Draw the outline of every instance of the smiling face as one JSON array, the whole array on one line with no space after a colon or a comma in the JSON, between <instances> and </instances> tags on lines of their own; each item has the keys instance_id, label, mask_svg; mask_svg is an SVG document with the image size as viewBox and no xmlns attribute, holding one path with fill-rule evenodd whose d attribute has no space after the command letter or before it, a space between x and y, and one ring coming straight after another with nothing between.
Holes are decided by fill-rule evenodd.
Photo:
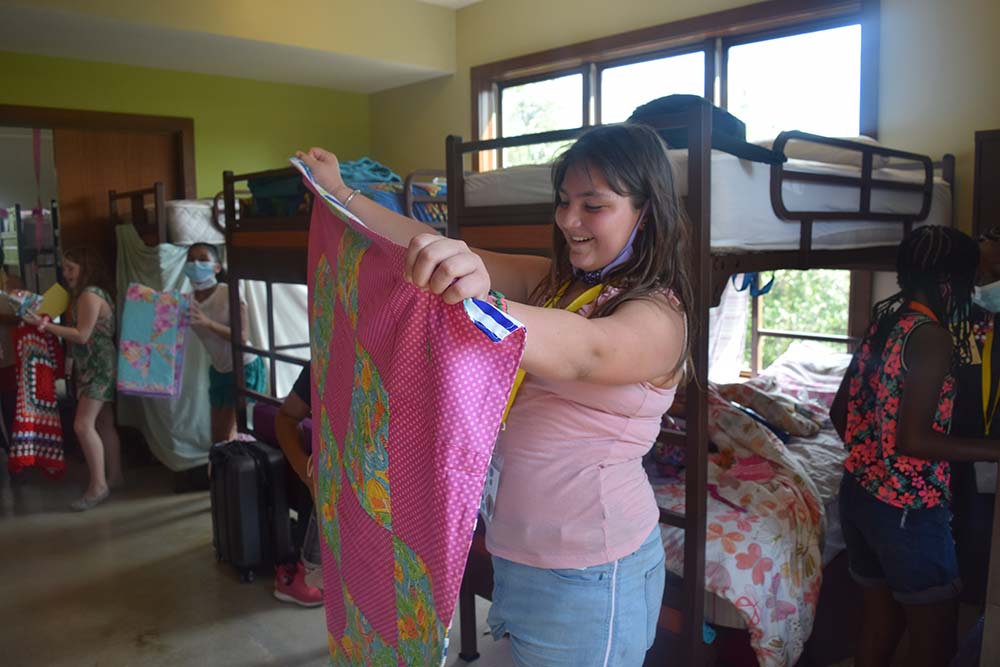
<instances>
[{"instance_id":1,"label":"smiling face","mask_svg":"<svg viewBox=\"0 0 1000 667\"><path fill-rule=\"evenodd\" d=\"M559 188L558 201L555 217L556 223L566 240L570 263L576 268L586 271L595 271L603 268L613 261L624 248L639 217L640 211L634 207L631 198L615 193L600 172L595 169L588 169L581 165L569 167Z\"/></svg>"},{"instance_id":2,"label":"smiling face","mask_svg":"<svg viewBox=\"0 0 1000 667\"><path fill-rule=\"evenodd\" d=\"M66 258L63 258L61 267L64 278L71 291L77 290L81 271L81 265Z\"/></svg>"}]
</instances>

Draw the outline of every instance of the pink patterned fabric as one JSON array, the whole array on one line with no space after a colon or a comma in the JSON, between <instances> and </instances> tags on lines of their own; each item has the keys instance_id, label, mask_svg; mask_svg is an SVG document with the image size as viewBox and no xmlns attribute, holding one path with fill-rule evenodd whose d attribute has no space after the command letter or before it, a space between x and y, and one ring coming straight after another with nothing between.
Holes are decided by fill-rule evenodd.
<instances>
[{"instance_id":1,"label":"pink patterned fabric","mask_svg":"<svg viewBox=\"0 0 1000 667\"><path fill-rule=\"evenodd\" d=\"M405 249L376 235L317 190L309 239L309 295L312 347L313 448L318 487L317 505L323 539L323 570L329 646L333 665L433 665L442 663L447 647L447 630L454 613L489 459L524 345L524 330L519 328L499 342L492 342L469 318L463 305L447 306L440 299L402 281Z\"/></svg>"}]
</instances>

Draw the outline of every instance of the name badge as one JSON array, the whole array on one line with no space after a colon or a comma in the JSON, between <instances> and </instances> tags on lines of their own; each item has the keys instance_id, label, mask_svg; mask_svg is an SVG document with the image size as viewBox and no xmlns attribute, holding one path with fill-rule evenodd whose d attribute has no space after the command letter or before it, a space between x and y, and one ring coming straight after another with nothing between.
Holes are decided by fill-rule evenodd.
<instances>
[{"instance_id":1,"label":"name badge","mask_svg":"<svg viewBox=\"0 0 1000 667\"><path fill-rule=\"evenodd\" d=\"M491 460L487 473L480 505L480 513L488 523L494 515L497 494L502 466L502 462L495 455Z\"/></svg>"}]
</instances>

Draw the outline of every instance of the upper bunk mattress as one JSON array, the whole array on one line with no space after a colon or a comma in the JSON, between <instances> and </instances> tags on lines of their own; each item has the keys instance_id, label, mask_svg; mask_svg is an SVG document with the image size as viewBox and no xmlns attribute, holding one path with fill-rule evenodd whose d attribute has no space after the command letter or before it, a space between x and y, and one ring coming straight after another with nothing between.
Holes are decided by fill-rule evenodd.
<instances>
[{"instance_id":1,"label":"upper bunk mattress","mask_svg":"<svg viewBox=\"0 0 1000 667\"><path fill-rule=\"evenodd\" d=\"M800 224L777 219L770 201L770 165L740 159L722 151L712 150L711 245L714 252L739 251L791 250L799 248ZM466 176L465 201L468 206L544 203L553 202L550 166L533 164ZM814 249L858 248L895 244L902 240L902 227L896 223L856 222L814 222L812 236ZM802 182L784 182L783 189L785 206L790 210L842 211L857 210L861 188ZM875 212L918 213L923 196L919 193L872 189L871 209ZM923 224L951 225L951 187L945 180L935 177L931 210ZM821 174L859 176L860 170L854 166L789 159L785 168ZM682 196L687 194L687 150L670 150L670 155L678 191ZM902 182L922 183L924 171L883 168L873 171L874 178Z\"/></svg>"}]
</instances>

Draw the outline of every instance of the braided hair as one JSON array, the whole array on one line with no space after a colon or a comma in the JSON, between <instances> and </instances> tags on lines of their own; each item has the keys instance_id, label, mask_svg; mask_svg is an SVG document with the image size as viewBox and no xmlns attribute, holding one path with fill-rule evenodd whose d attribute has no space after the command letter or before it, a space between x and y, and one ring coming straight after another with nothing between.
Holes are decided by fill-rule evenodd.
<instances>
[{"instance_id":1,"label":"braided hair","mask_svg":"<svg viewBox=\"0 0 1000 667\"><path fill-rule=\"evenodd\" d=\"M897 257L897 282L901 290L875 305L873 311L874 331L869 334L870 349L881 352L889 334L907 308L907 304L919 294L927 300L926 305L942 325L950 329L954 337L953 364L957 365L970 363L972 356L970 345L972 320L972 298L979 258L979 245L967 235L953 228L929 225L914 230L899 246Z\"/></svg>"}]
</instances>

